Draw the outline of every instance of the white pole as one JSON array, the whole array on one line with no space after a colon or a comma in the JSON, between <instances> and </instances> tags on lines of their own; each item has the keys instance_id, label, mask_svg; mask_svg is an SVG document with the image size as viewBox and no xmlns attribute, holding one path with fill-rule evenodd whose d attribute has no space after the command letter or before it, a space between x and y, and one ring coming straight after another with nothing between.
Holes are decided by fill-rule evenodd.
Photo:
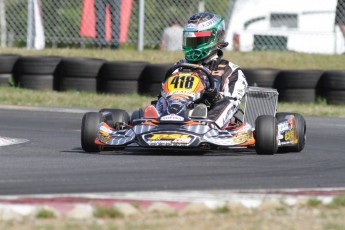
<instances>
[{"instance_id":1,"label":"white pole","mask_svg":"<svg viewBox=\"0 0 345 230\"><path fill-rule=\"evenodd\" d=\"M145 4L145 0L139 0L139 23L138 28L139 26L138 33L138 49L139 51L143 51L144 47L144 17L145 9L144 11Z\"/></svg>"},{"instance_id":2,"label":"white pole","mask_svg":"<svg viewBox=\"0 0 345 230\"><path fill-rule=\"evenodd\" d=\"M204 0L200 0L198 6L198 12L204 12L205 10L205 1Z\"/></svg>"},{"instance_id":3,"label":"white pole","mask_svg":"<svg viewBox=\"0 0 345 230\"><path fill-rule=\"evenodd\" d=\"M35 33L34 42L34 48L37 49L44 49L45 45L45 39L43 22L42 15L41 1L39 0L34 0L34 29Z\"/></svg>"},{"instance_id":4,"label":"white pole","mask_svg":"<svg viewBox=\"0 0 345 230\"><path fill-rule=\"evenodd\" d=\"M1 37L1 47L6 47L7 41L7 31L6 18L6 14L5 5L3 0L0 0L0 19Z\"/></svg>"},{"instance_id":5,"label":"white pole","mask_svg":"<svg viewBox=\"0 0 345 230\"><path fill-rule=\"evenodd\" d=\"M28 16L27 33L27 49L32 49L34 44L34 36L35 38L34 29L34 0L28 0Z\"/></svg>"}]
</instances>

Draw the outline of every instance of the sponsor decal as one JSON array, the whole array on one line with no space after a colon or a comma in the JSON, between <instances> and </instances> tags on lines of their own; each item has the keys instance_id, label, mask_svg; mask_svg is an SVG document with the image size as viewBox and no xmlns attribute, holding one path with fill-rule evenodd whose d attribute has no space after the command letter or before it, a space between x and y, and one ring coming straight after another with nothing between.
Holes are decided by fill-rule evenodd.
<instances>
[{"instance_id":1,"label":"sponsor decal","mask_svg":"<svg viewBox=\"0 0 345 230\"><path fill-rule=\"evenodd\" d=\"M286 122L280 123L278 125L278 130L282 132L290 130L290 125L289 127L288 121L284 121Z\"/></svg>"},{"instance_id":2,"label":"sponsor decal","mask_svg":"<svg viewBox=\"0 0 345 230\"><path fill-rule=\"evenodd\" d=\"M184 121L184 118L180 116L173 114L169 115L168 115L161 117L160 121L161 120L162 121Z\"/></svg>"},{"instance_id":3,"label":"sponsor decal","mask_svg":"<svg viewBox=\"0 0 345 230\"><path fill-rule=\"evenodd\" d=\"M190 135L188 134L177 134L171 133L173 134L167 133L155 133L157 134L152 134L152 136L147 140L152 140L163 139L168 140L172 139L185 138L189 138Z\"/></svg>"},{"instance_id":4,"label":"sponsor decal","mask_svg":"<svg viewBox=\"0 0 345 230\"><path fill-rule=\"evenodd\" d=\"M218 23L220 21L220 17L218 16L213 17L211 20L209 20L207 21L200 24L199 23L198 30L202 30L213 25L214 24Z\"/></svg>"},{"instance_id":5,"label":"sponsor decal","mask_svg":"<svg viewBox=\"0 0 345 230\"><path fill-rule=\"evenodd\" d=\"M195 33L193 32L186 32L182 35L185 37L195 37Z\"/></svg>"},{"instance_id":6,"label":"sponsor decal","mask_svg":"<svg viewBox=\"0 0 345 230\"><path fill-rule=\"evenodd\" d=\"M292 131L281 132L283 133L278 136L278 137L280 141L280 144L283 145L297 144L298 143L298 139L296 139L296 135L294 130L290 130Z\"/></svg>"},{"instance_id":7,"label":"sponsor decal","mask_svg":"<svg viewBox=\"0 0 345 230\"><path fill-rule=\"evenodd\" d=\"M286 132L284 136L285 141L288 141L293 139L294 135L295 134L291 131L287 132Z\"/></svg>"},{"instance_id":8,"label":"sponsor decal","mask_svg":"<svg viewBox=\"0 0 345 230\"><path fill-rule=\"evenodd\" d=\"M186 28L189 29L196 29L196 24L190 23L186 25Z\"/></svg>"},{"instance_id":9,"label":"sponsor decal","mask_svg":"<svg viewBox=\"0 0 345 230\"><path fill-rule=\"evenodd\" d=\"M188 145L192 142L193 138L192 136L188 134L170 133L155 133L153 134L149 134L144 137L145 138L147 143L151 146L186 146Z\"/></svg>"},{"instance_id":10,"label":"sponsor decal","mask_svg":"<svg viewBox=\"0 0 345 230\"><path fill-rule=\"evenodd\" d=\"M106 135L108 134L108 136L111 132L112 134L112 132L113 131L108 128L104 126L103 127L103 123L99 130L99 133Z\"/></svg>"},{"instance_id":11,"label":"sponsor decal","mask_svg":"<svg viewBox=\"0 0 345 230\"><path fill-rule=\"evenodd\" d=\"M250 138L250 136L246 136L248 135L244 136L237 136L232 139L233 141L233 143L238 144L243 143L249 140Z\"/></svg>"},{"instance_id":12,"label":"sponsor decal","mask_svg":"<svg viewBox=\"0 0 345 230\"><path fill-rule=\"evenodd\" d=\"M186 95L190 97L194 97L195 95L195 93L181 90L177 90L179 91L172 91L167 94L167 96L176 95Z\"/></svg>"},{"instance_id":13,"label":"sponsor decal","mask_svg":"<svg viewBox=\"0 0 345 230\"><path fill-rule=\"evenodd\" d=\"M108 143L110 141L110 137L108 136L102 135L98 135L98 140L104 143Z\"/></svg>"},{"instance_id":14,"label":"sponsor decal","mask_svg":"<svg viewBox=\"0 0 345 230\"><path fill-rule=\"evenodd\" d=\"M284 146L282 145L288 145L295 144L291 141L286 141L288 142L280 142L280 145Z\"/></svg>"}]
</instances>

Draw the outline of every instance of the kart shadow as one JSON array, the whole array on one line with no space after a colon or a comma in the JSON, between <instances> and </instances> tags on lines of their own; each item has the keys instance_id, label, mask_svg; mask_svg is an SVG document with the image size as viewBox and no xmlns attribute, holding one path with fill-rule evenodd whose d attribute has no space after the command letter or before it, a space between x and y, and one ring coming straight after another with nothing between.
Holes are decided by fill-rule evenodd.
<instances>
[{"instance_id":1,"label":"kart shadow","mask_svg":"<svg viewBox=\"0 0 345 230\"><path fill-rule=\"evenodd\" d=\"M214 150L206 149L208 150L200 149L165 149L167 148L161 149L148 149L137 147L127 147L126 149L116 150L103 151L99 153L86 153L82 148L78 147L73 149L72 151L62 151L65 152L70 152L83 154L102 155L106 156L125 155L151 156L238 156L257 155L254 149L220 149Z\"/></svg>"}]
</instances>

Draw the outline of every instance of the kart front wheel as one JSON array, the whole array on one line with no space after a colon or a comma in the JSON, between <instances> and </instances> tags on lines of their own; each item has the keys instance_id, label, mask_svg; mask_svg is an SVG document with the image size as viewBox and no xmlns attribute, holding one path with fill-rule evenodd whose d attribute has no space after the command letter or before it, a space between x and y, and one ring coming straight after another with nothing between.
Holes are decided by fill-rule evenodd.
<instances>
[{"instance_id":1,"label":"kart front wheel","mask_svg":"<svg viewBox=\"0 0 345 230\"><path fill-rule=\"evenodd\" d=\"M276 153L278 148L277 137L278 126L276 125L278 124L277 120L274 116L266 115L262 115L257 118L255 122L255 130L254 134L255 142L255 147L257 154L262 155L272 155Z\"/></svg>"},{"instance_id":2,"label":"kart front wheel","mask_svg":"<svg viewBox=\"0 0 345 230\"><path fill-rule=\"evenodd\" d=\"M84 115L82 120L81 131L81 143L82 149L86 152L100 152L102 147L94 143L97 135L98 130L98 126L102 118L100 113L96 112L89 112L85 114Z\"/></svg>"}]
</instances>

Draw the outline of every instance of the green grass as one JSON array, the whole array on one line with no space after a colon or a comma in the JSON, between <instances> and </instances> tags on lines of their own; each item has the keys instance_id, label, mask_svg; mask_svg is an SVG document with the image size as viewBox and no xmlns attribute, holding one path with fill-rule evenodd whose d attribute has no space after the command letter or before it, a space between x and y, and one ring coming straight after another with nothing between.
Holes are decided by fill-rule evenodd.
<instances>
[{"instance_id":1,"label":"green grass","mask_svg":"<svg viewBox=\"0 0 345 230\"><path fill-rule=\"evenodd\" d=\"M40 209L36 214L36 218L43 219L50 219L55 218L55 215L53 211L46 209Z\"/></svg>"},{"instance_id":2,"label":"green grass","mask_svg":"<svg viewBox=\"0 0 345 230\"><path fill-rule=\"evenodd\" d=\"M318 199L314 197L310 198L307 202L307 205L310 207L318 207L322 205L322 201L321 201Z\"/></svg>"},{"instance_id":3,"label":"green grass","mask_svg":"<svg viewBox=\"0 0 345 230\"><path fill-rule=\"evenodd\" d=\"M328 206L328 207L333 208L344 208L345 206L345 194L343 195L336 196Z\"/></svg>"},{"instance_id":4,"label":"green grass","mask_svg":"<svg viewBox=\"0 0 345 230\"><path fill-rule=\"evenodd\" d=\"M148 104L149 104L151 100L156 99L153 97L149 97L141 96L137 94L118 95L104 94L98 94L86 92L71 91L65 92L48 91L44 91L25 89L16 88L10 87L0 87L0 104L5 105L35 106L77 107L104 108L116 108L131 109L143 107Z\"/></svg>"},{"instance_id":5,"label":"green grass","mask_svg":"<svg viewBox=\"0 0 345 230\"><path fill-rule=\"evenodd\" d=\"M230 213L230 211L229 206L228 208L225 204L224 206L219 207L215 209L215 213L224 214Z\"/></svg>"},{"instance_id":6,"label":"green grass","mask_svg":"<svg viewBox=\"0 0 345 230\"><path fill-rule=\"evenodd\" d=\"M97 206L94 212L94 216L98 218L119 218L123 217L123 214L118 210L116 208L110 207L99 206L98 208Z\"/></svg>"}]
</instances>

